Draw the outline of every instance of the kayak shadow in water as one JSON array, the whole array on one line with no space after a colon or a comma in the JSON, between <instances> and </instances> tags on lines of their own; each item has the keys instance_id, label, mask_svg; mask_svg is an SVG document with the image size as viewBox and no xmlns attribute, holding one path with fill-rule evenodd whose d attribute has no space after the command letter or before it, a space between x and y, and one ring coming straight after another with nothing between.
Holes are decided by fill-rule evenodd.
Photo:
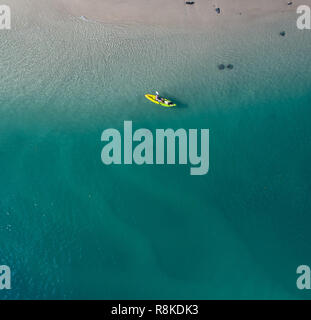
<instances>
[{"instance_id":1,"label":"kayak shadow in water","mask_svg":"<svg viewBox=\"0 0 311 320\"><path fill-rule=\"evenodd\" d=\"M176 106L175 108L187 108L188 106L189 105L179 100L173 96L172 96L168 94L165 93L162 95L177 105Z\"/></svg>"}]
</instances>

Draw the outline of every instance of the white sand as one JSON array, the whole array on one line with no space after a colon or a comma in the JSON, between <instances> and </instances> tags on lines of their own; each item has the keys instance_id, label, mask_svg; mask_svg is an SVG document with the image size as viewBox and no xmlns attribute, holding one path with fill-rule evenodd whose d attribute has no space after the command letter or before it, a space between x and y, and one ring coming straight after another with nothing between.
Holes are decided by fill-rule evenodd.
<instances>
[{"instance_id":1,"label":"white sand","mask_svg":"<svg viewBox=\"0 0 311 320\"><path fill-rule=\"evenodd\" d=\"M196 0L194 6L185 5L185 0L54 0L54 4L69 14L79 17L84 16L91 20L108 23L123 23L176 25L200 25L204 26L220 20L224 23L232 21L243 21L257 18L263 15L270 15L281 14L290 10L295 10L299 4L311 4L311 0L299 0L293 1L293 5L288 6L288 0ZM214 9L219 7L222 12L218 15Z\"/></svg>"},{"instance_id":2,"label":"white sand","mask_svg":"<svg viewBox=\"0 0 311 320\"><path fill-rule=\"evenodd\" d=\"M6 0L6 4L10 5L12 9L12 19L14 22L14 14L23 16L30 21L34 21L40 18L44 21L59 16L66 17L73 16L86 21L92 20L94 21L112 24L126 24L200 27L212 26L216 28L230 28L232 23L243 25L245 23L260 19L262 17L274 19L277 16L281 16L288 12L296 13L297 6L302 4L311 5L311 0L293 0L293 4L288 7L288 0L196 0L194 5L185 5L185 0L43 0ZM215 10L218 6L221 10L221 14L217 14Z\"/></svg>"}]
</instances>

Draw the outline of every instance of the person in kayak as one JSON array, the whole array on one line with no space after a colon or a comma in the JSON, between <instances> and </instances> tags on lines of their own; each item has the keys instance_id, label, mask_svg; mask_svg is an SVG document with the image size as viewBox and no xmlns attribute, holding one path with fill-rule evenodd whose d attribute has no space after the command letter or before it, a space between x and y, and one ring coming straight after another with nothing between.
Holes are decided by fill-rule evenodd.
<instances>
[{"instance_id":1,"label":"person in kayak","mask_svg":"<svg viewBox=\"0 0 311 320\"><path fill-rule=\"evenodd\" d=\"M160 97L158 92L156 90L155 100L159 102L164 102L164 99Z\"/></svg>"},{"instance_id":2,"label":"person in kayak","mask_svg":"<svg viewBox=\"0 0 311 320\"><path fill-rule=\"evenodd\" d=\"M158 91L156 91L155 99L156 101L160 101L160 99Z\"/></svg>"}]
</instances>

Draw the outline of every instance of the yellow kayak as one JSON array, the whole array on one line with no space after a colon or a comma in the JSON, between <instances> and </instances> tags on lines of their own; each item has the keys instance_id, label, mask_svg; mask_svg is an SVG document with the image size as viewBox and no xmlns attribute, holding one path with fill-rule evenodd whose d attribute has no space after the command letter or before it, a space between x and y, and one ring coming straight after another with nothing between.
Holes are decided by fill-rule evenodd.
<instances>
[{"instance_id":1,"label":"yellow kayak","mask_svg":"<svg viewBox=\"0 0 311 320\"><path fill-rule=\"evenodd\" d=\"M162 98L162 102L156 100L156 96L155 95L147 94L144 96L149 100L156 104L158 104L164 107L173 107L177 105L175 104L169 100L167 99Z\"/></svg>"}]
</instances>

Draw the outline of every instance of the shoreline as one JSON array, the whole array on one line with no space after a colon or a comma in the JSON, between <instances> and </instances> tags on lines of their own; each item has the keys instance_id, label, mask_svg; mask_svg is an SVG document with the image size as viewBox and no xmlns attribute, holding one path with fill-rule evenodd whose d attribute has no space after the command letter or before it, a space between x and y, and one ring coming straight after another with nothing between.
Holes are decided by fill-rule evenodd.
<instances>
[{"instance_id":1,"label":"shoreline","mask_svg":"<svg viewBox=\"0 0 311 320\"><path fill-rule=\"evenodd\" d=\"M219 26L228 23L245 22L249 22L264 16L279 14L296 11L297 6L303 4L311 3L311 0L302 0L294 1L292 5L288 5L288 1L282 0L275 2L271 2L271 0L261 0L260 2L253 0L238 0L233 3L226 0L208 1L197 0L194 5L186 5L183 0L170 0L169 2L164 0L155 0L147 2L143 0L121 0L116 3L105 0L93 0L89 1L81 0L56 0L51 5L56 7L59 11L79 18L84 17L86 21L90 21L102 23L118 24L160 25L165 26L206 27L215 25ZM220 13L215 12L217 8L220 8Z\"/></svg>"}]
</instances>

